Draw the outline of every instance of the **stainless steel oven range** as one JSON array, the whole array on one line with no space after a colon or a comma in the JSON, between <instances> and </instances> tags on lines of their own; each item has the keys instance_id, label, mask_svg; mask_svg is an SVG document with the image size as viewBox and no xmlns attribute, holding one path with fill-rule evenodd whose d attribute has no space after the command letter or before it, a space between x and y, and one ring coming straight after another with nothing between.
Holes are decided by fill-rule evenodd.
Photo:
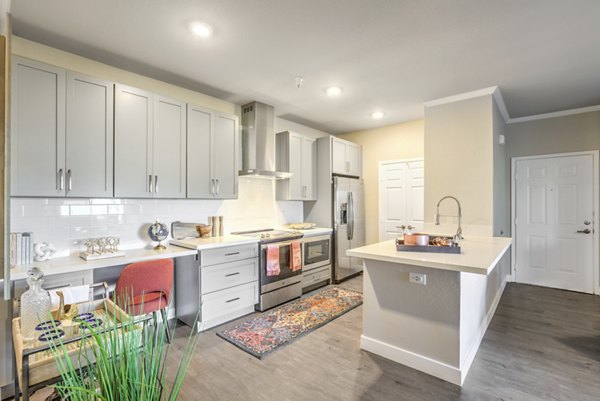
<instances>
[{"instance_id":1,"label":"stainless steel oven range","mask_svg":"<svg viewBox=\"0 0 600 401\"><path fill-rule=\"evenodd\" d=\"M231 233L238 235L251 236L259 239L260 294L258 303L255 308L260 311L263 311L298 297L302 295L302 259L301 245L299 240L303 237L302 233L296 232L282 231L270 229L262 230L239 232ZM268 250L272 250L271 258L278 256L278 260L279 272L275 274L272 271L270 276L267 269L268 255ZM295 269L292 268L293 264L293 251L295 243L299 254L300 262L299 266Z\"/></svg>"}]
</instances>

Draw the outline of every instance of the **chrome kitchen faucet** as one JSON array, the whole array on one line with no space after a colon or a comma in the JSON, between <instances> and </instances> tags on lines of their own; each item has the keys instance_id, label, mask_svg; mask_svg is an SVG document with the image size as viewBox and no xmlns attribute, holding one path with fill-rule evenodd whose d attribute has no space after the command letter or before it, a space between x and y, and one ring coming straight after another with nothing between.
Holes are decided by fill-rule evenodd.
<instances>
[{"instance_id":1,"label":"chrome kitchen faucet","mask_svg":"<svg viewBox=\"0 0 600 401\"><path fill-rule=\"evenodd\" d=\"M446 199L452 199L457 202L458 210L458 228L453 240L457 243L461 240L464 239L462 235L462 229L461 225L462 213L461 205L459 201L456 197L452 196L443 196L439 201L436 206L435 225L440 225L440 218L439 207L442 201Z\"/></svg>"}]
</instances>

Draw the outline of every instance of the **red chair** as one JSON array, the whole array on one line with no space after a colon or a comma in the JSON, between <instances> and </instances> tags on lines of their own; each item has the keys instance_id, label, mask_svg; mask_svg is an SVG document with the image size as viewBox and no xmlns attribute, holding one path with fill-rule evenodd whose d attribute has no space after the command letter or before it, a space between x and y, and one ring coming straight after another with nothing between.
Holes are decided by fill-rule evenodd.
<instances>
[{"instance_id":1,"label":"red chair","mask_svg":"<svg viewBox=\"0 0 600 401\"><path fill-rule=\"evenodd\" d=\"M142 262L133 263L125 267L121 273L118 279L115 290L115 299L118 305L129 313L136 315L153 313L156 317L157 312L161 313L163 324L165 324L167 341L172 342L167 319L167 308L169 303L173 280L174 265L172 259L161 259Z\"/></svg>"}]
</instances>

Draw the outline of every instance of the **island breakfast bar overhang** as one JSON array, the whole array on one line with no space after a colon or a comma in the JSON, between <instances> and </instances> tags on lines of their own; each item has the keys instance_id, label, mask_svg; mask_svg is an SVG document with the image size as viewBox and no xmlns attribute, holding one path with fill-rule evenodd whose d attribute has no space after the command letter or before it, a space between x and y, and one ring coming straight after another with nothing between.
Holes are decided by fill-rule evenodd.
<instances>
[{"instance_id":1,"label":"island breakfast bar overhang","mask_svg":"<svg viewBox=\"0 0 600 401\"><path fill-rule=\"evenodd\" d=\"M470 237L461 242L462 254L445 254L396 251L394 240L386 241L349 250L347 255L364 259L364 282L363 331L360 348L458 385L462 386L498 304L510 273L510 254L511 238L499 237ZM424 286L409 281L409 273L425 274Z\"/></svg>"}]
</instances>

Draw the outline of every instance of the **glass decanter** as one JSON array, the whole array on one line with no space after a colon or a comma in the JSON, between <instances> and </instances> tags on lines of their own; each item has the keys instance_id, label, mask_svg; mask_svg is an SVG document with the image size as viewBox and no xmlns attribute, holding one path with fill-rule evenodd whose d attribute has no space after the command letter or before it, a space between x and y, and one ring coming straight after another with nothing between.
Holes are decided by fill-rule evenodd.
<instances>
[{"instance_id":1,"label":"glass decanter","mask_svg":"<svg viewBox=\"0 0 600 401\"><path fill-rule=\"evenodd\" d=\"M24 339L29 340L35 338L35 327L40 323L50 319L51 309L51 300L48 292L42 288L43 279L44 273L39 269L35 267L28 271L27 281L29 289L21 295L21 329Z\"/></svg>"}]
</instances>

